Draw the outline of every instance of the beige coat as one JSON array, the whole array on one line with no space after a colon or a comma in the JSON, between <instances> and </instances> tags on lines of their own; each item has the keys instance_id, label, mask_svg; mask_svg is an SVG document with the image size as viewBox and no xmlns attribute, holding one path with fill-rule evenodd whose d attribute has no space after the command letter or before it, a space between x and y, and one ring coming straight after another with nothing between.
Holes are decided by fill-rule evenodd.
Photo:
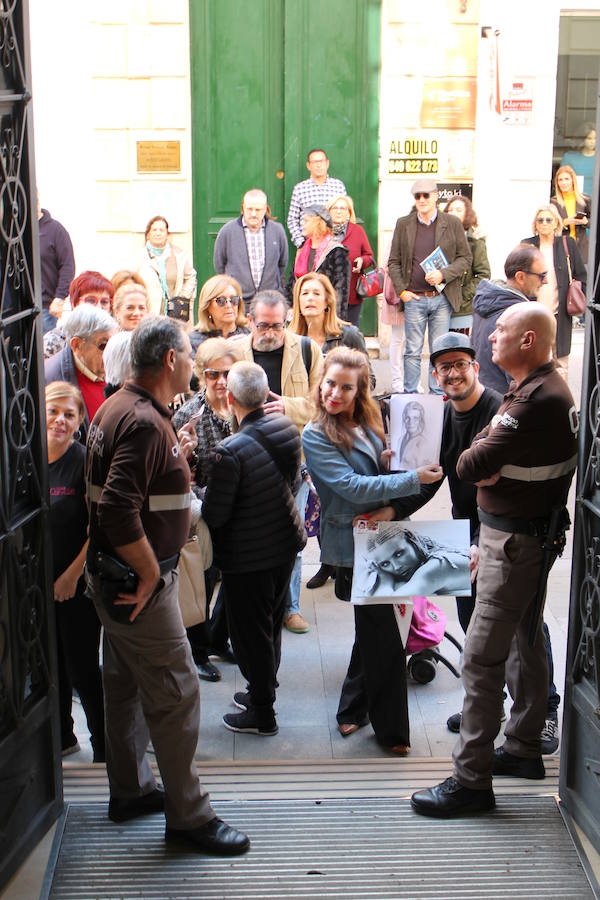
<instances>
[{"instance_id":1,"label":"beige coat","mask_svg":"<svg viewBox=\"0 0 600 900\"><path fill-rule=\"evenodd\" d=\"M302 355L300 336L286 330L284 341L284 348L282 364L281 381L282 396L284 400L285 414L292 420L301 431L311 417L312 413L312 403L309 397L314 387L319 381L323 365L323 357L319 345L311 340L312 360L309 379L307 375ZM252 350L252 334L239 339L236 343L236 347L242 352L242 359L249 361L254 361Z\"/></svg>"},{"instance_id":2,"label":"beige coat","mask_svg":"<svg viewBox=\"0 0 600 900\"><path fill-rule=\"evenodd\" d=\"M175 289L171 296L182 296L191 300L195 300L197 283L196 271L187 252L167 242L167 252L174 257L176 265L176 280ZM139 259L136 270L144 280L148 292L151 314L156 315L163 313L163 298L158 269L158 263L156 259L149 256L145 248Z\"/></svg>"}]
</instances>

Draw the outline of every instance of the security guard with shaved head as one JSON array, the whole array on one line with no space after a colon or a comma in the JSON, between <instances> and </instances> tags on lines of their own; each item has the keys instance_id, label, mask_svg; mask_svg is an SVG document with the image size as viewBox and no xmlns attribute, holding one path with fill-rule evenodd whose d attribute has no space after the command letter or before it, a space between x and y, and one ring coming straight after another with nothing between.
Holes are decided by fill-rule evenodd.
<instances>
[{"instance_id":1,"label":"security guard with shaved head","mask_svg":"<svg viewBox=\"0 0 600 900\"><path fill-rule=\"evenodd\" d=\"M518 303L503 311L491 336L492 359L514 378L495 417L459 458L456 469L460 478L477 484L480 530L477 602L466 637L462 675L465 693L459 739L453 755L455 773L441 784L413 794L412 805L417 813L442 818L488 810L495 806L491 776L511 776L541 779L545 773L540 751L540 737L546 713L548 672L541 617L548 568L561 548L561 534L568 523L565 506L576 463L577 441L577 415L572 395L551 357L556 327L553 316L538 303ZM494 740L499 731L505 677L513 702L503 746L494 752Z\"/></svg>"}]
</instances>

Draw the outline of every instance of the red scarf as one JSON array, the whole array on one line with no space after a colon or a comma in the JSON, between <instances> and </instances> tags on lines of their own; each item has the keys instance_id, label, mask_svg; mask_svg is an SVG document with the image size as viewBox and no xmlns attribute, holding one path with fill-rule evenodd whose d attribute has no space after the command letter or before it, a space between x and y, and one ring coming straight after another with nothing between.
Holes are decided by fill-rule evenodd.
<instances>
[{"instance_id":1,"label":"red scarf","mask_svg":"<svg viewBox=\"0 0 600 900\"><path fill-rule=\"evenodd\" d=\"M294 266L294 274L297 279L308 272L308 261L310 252L312 248L311 240L307 239L297 253ZM315 271L325 249L333 236L327 234L315 250L314 262L312 271Z\"/></svg>"}]
</instances>

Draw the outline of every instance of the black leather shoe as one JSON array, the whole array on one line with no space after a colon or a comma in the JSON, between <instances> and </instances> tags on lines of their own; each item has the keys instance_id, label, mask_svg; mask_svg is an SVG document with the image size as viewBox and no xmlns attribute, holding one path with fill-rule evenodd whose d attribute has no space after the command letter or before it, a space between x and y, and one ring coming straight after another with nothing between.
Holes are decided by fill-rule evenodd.
<instances>
[{"instance_id":1,"label":"black leather shoe","mask_svg":"<svg viewBox=\"0 0 600 900\"><path fill-rule=\"evenodd\" d=\"M545 768L541 756L533 758L526 758L518 757L507 752L502 747L495 750L493 761L493 776L508 776L524 778L534 780L542 780L545 776Z\"/></svg>"},{"instance_id":2,"label":"black leather shoe","mask_svg":"<svg viewBox=\"0 0 600 900\"><path fill-rule=\"evenodd\" d=\"M447 727L450 732L455 733L459 733L461 724L462 717L462 713L458 712L450 716L447 720Z\"/></svg>"},{"instance_id":3,"label":"black leather shoe","mask_svg":"<svg viewBox=\"0 0 600 900\"><path fill-rule=\"evenodd\" d=\"M329 578L335 578L335 567L328 565L322 564L317 573L307 581L306 586L309 589L314 589L319 588L325 585Z\"/></svg>"},{"instance_id":4,"label":"black leather shoe","mask_svg":"<svg viewBox=\"0 0 600 900\"><path fill-rule=\"evenodd\" d=\"M495 807L495 797L492 789L484 790L475 790L463 786L454 777L449 777L443 782L433 787L414 793L411 798L411 805L417 814L438 818L446 818L488 811Z\"/></svg>"},{"instance_id":5,"label":"black leather shoe","mask_svg":"<svg viewBox=\"0 0 600 900\"><path fill-rule=\"evenodd\" d=\"M250 848L250 841L247 835L230 826L219 818L215 817L209 823L194 829L180 830L167 827L165 833L165 840L173 842L177 842L192 850L218 855L239 855L245 853Z\"/></svg>"},{"instance_id":6,"label":"black leather shoe","mask_svg":"<svg viewBox=\"0 0 600 900\"><path fill-rule=\"evenodd\" d=\"M196 663L197 672L200 679L211 682L217 682L221 680L221 674L218 668L208 660L206 662L200 663Z\"/></svg>"},{"instance_id":7,"label":"black leather shoe","mask_svg":"<svg viewBox=\"0 0 600 900\"><path fill-rule=\"evenodd\" d=\"M147 794L134 798L110 798L109 802L108 815L111 820L115 822L123 822L147 815L164 812L164 790L157 788Z\"/></svg>"}]
</instances>

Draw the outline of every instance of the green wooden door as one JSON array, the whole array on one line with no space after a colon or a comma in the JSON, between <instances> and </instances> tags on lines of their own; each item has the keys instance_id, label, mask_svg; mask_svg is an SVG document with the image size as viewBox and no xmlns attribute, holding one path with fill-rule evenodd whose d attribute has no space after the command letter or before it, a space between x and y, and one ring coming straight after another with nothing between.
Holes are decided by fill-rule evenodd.
<instances>
[{"instance_id":1,"label":"green wooden door","mask_svg":"<svg viewBox=\"0 0 600 900\"><path fill-rule=\"evenodd\" d=\"M256 0L243 4L235 0L190 0L194 249L200 284L213 273L212 256L215 236L223 223L239 214L241 195L253 185L265 189L274 215L284 224L294 183L309 176L305 166L306 152L313 146L325 148L331 161L330 174L343 179L375 250L377 241L379 54L380 0ZM377 321L375 300L365 302L362 324L366 334L376 334Z\"/></svg>"}]
</instances>

